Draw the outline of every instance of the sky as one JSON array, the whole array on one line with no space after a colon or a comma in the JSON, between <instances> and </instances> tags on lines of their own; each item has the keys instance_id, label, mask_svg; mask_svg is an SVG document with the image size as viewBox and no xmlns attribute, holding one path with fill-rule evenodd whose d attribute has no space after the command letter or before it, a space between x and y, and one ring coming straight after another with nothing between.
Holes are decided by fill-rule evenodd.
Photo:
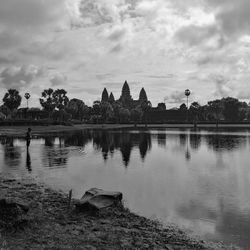
<instances>
[{"instance_id":1,"label":"sky","mask_svg":"<svg viewBox=\"0 0 250 250\"><path fill-rule=\"evenodd\" d=\"M63 88L67 90L70 98L79 98L89 105L98 100L104 87L113 92L116 99L120 97L122 85L126 79L130 86L132 97L137 100L140 89L144 87L151 102L155 106L160 102L165 102L168 108L178 106L185 101L184 90L188 88L191 92L190 101L197 101L203 104L212 99L230 96L249 102L250 96L250 89L248 85L250 78L250 28L250 0L102 0L0 0L0 92L3 96L8 88L17 88L23 96L26 91L31 93L31 105L39 107L39 100L42 90L50 87L54 89ZM23 97L23 106L25 102Z\"/></svg>"}]
</instances>

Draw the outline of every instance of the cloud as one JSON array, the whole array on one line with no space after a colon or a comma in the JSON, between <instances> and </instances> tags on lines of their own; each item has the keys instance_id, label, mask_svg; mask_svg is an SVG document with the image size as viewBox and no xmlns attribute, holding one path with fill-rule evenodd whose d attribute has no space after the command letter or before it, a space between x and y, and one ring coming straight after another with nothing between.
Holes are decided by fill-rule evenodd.
<instances>
[{"instance_id":1,"label":"cloud","mask_svg":"<svg viewBox=\"0 0 250 250\"><path fill-rule=\"evenodd\" d=\"M250 10L250 2L247 0L237 0L239 1L229 0L226 1L222 0L207 0L207 4L216 8L216 12L215 15L217 23L217 24L225 35L232 38L232 37L237 38L237 35L248 34L249 34L249 30L250 18L249 14Z\"/></svg>"},{"instance_id":2,"label":"cloud","mask_svg":"<svg viewBox=\"0 0 250 250\"><path fill-rule=\"evenodd\" d=\"M171 79L176 77L176 75L172 74L169 74L165 75L146 75L146 77L156 79Z\"/></svg>"},{"instance_id":3,"label":"cloud","mask_svg":"<svg viewBox=\"0 0 250 250\"><path fill-rule=\"evenodd\" d=\"M110 52L113 53L117 53L123 50L123 46L120 44L115 45L113 48L111 48Z\"/></svg>"},{"instance_id":4,"label":"cloud","mask_svg":"<svg viewBox=\"0 0 250 250\"><path fill-rule=\"evenodd\" d=\"M125 36L126 32L127 32L125 28L120 28L116 29L113 31L112 32L108 37L109 40L114 41L118 41Z\"/></svg>"},{"instance_id":5,"label":"cloud","mask_svg":"<svg viewBox=\"0 0 250 250\"><path fill-rule=\"evenodd\" d=\"M7 1L0 1L0 23L4 30L8 28L7 30L13 30L18 33L20 29L25 30L29 33L39 28L39 31L46 29L52 29L56 27L60 24L60 19L61 21L62 14L66 14L64 5L61 0L50 0L49 2L41 0L21 0L23 1L15 0L9 0Z\"/></svg>"},{"instance_id":6,"label":"cloud","mask_svg":"<svg viewBox=\"0 0 250 250\"><path fill-rule=\"evenodd\" d=\"M12 88L21 89L22 87L26 87L30 85L34 79L40 77L45 74L45 70L44 68L33 65L30 65L26 66L11 66L3 69L0 74L0 79L2 84L7 88Z\"/></svg>"},{"instance_id":7,"label":"cloud","mask_svg":"<svg viewBox=\"0 0 250 250\"><path fill-rule=\"evenodd\" d=\"M78 14L79 19L78 20L76 27L83 26L92 26L101 25L107 23L121 22L122 17L123 17L128 10L131 5L124 0L84 0L80 1L77 1L76 9L74 14Z\"/></svg>"},{"instance_id":8,"label":"cloud","mask_svg":"<svg viewBox=\"0 0 250 250\"><path fill-rule=\"evenodd\" d=\"M59 72L56 72L52 73L49 77L50 81L52 84L52 86L64 85L67 81L67 76L66 76L63 74Z\"/></svg>"},{"instance_id":9,"label":"cloud","mask_svg":"<svg viewBox=\"0 0 250 250\"><path fill-rule=\"evenodd\" d=\"M186 101L186 99L185 95L183 91L174 91L174 92L164 98L165 102L167 102L171 104L181 104Z\"/></svg>"},{"instance_id":10,"label":"cloud","mask_svg":"<svg viewBox=\"0 0 250 250\"><path fill-rule=\"evenodd\" d=\"M224 97L225 97L229 96L232 91L232 90L228 85L231 81L231 79L221 74L212 74L209 76L212 81L216 84L215 96Z\"/></svg>"}]
</instances>

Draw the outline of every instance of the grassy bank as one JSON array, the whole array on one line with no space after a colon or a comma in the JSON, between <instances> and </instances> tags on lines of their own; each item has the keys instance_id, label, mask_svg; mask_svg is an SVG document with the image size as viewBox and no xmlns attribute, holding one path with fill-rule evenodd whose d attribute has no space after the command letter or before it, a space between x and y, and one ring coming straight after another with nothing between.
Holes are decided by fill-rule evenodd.
<instances>
[{"instance_id":1,"label":"grassy bank","mask_svg":"<svg viewBox=\"0 0 250 250\"><path fill-rule=\"evenodd\" d=\"M194 128L194 124L150 124L146 125L142 124L136 126L136 127L132 124L82 124L80 125L76 125L68 126L60 125L38 126L31 126L33 135L41 135L51 133L67 132L86 129L118 129L139 128L137 129L144 128L154 129L175 128ZM28 126L0 126L0 136L25 136ZM237 128L250 129L250 124L219 124L218 128ZM196 128L216 128L216 124L198 124Z\"/></svg>"},{"instance_id":2,"label":"grassy bank","mask_svg":"<svg viewBox=\"0 0 250 250\"><path fill-rule=\"evenodd\" d=\"M74 212L73 204L69 210L67 206L68 202L67 195L56 192L41 185L36 184L31 180L23 180L5 179L0 176L0 193L6 197L19 198L29 206L29 211L27 215L16 224L9 227L1 226L0 248L3 249L122 249L187 249L236 249L232 247L226 247L222 245L217 245L192 238L177 228L170 226L162 226L156 222L134 214L130 212L122 206L108 208L94 214Z\"/></svg>"}]
</instances>

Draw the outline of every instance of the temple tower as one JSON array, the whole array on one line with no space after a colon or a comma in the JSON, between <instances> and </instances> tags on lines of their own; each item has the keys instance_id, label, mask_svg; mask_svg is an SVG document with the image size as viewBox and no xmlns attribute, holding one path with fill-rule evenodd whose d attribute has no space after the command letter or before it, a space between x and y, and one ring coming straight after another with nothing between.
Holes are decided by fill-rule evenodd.
<instances>
[{"instance_id":1,"label":"temple tower","mask_svg":"<svg viewBox=\"0 0 250 250\"><path fill-rule=\"evenodd\" d=\"M139 95L139 101L140 103L145 102L149 101L148 100L146 92L144 88L142 88Z\"/></svg>"},{"instance_id":2,"label":"temple tower","mask_svg":"<svg viewBox=\"0 0 250 250\"><path fill-rule=\"evenodd\" d=\"M109 101L109 97L108 92L106 88L105 87L102 93L101 103L102 102L108 102Z\"/></svg>"}]
</instances>

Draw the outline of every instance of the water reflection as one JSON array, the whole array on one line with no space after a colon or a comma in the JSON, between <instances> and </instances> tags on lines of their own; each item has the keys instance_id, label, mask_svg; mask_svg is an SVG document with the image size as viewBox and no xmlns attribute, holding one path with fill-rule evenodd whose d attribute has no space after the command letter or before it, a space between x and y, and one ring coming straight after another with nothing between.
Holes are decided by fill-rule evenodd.
<instances>
[{"instance_id":1,"label":"water reflection","mask_svg":"<svg viewBox=\"0 0 250 250\"><path fill-rule=\"evenodd\" d=\"M29 148L27 148L26 157L26 167L29 173L30 172L32 171L31 160L30 155Z\"/></svg>"},{"instance_id":2,"label":"water reflection","mask_svg":"<svg viewBox=\"0 0 250 250\"><path fill-rule=\"evenodd\" d=\"M171 221L169 217L177 218L173 222L186 226L202 234L212 238L240 244L245 247L250 244L248 237L250 230L250 190L249 148L250 140L248 134L236 134L216 133L200 131L180 130L176 132L161 130L157 131L85 130L80 132L46 136L33 140L30 149L26 151L25 140L9 138L0 138L0 162L4 161L5 171L13 166L26 166L25 171L38 175L43 172L45 182L49 182L49 177L53 176L52 183L67 184L67 189L71 188L82 193L82 189L95 186L113 190L121 190L126 198L129 208L146 216L155 215L161 219ZM58 177L58 182L54 181Z\"/></svg>"},{"instance_id":3,"label":"water reflection","mask_svg":"<svg viewBox=\"0 0 250 250\"><path fill-rule=\"evenodd\" d=\"M148 133L130 133L126 132L114 133L107 131L94 131L92 135L93 137L93 143L94 147L98 152L98 150L102 152L103 159L106 161L110 153L111 157L115 150L119 150L121 153L123 162L125 167L129 165L131 153L134 148L138 148L140 153L141 159L144 160L148 152L151 148L151 135Z\"/></svg>"},{"instance_id":4,"label":"water reflection","mask_svg":"<svg viewBox=\"0 0 250 250\"><path fill-rule=\"evenodd\" d=\"M1 141L0 141L3 146L4 150L4 163L7 165L5 166L14 167L12 166L16 167L20 165L21 161L21 149L19 146L15 146L14 143L14 138L12 137L8 137L4 138L1 138Z\"/></svg>"},{"instance_id":5,"label":"water reflection","mask_svg":"<svg viewBox=\"0 0 250 250\"><path fill-rule=\"evenodd\" d=\"M226 151L231 151L237 148L246 146L247 142L247 137L245 136L233 136L217 134L212 134L214 135L209 134L204 136L207 144L209 148L213 149L215 151L223 151L228 150Z\"/></svg>"}]
</instances>

